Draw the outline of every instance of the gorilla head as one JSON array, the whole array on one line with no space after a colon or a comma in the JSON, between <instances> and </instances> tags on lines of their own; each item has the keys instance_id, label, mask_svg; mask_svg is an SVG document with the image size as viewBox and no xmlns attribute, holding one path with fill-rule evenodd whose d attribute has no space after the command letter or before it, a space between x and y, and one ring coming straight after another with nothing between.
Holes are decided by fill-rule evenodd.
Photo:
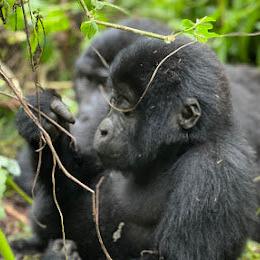
<instances>
[{"instance_id":1,"label":"gorilla head","mask_svg":"<svg viewBox=\"0 0 260 260\"><path fill-rule=\"evenodd\" d=\"M160 66L151 83L147 86L158 64L170 53L189 41L185 38L178 38L174 43L166 44L158 40L142 40L121 52L113 63L111 70L111 74L107 83L113 89L112 100L113 106L109 114L101 123L96 133L94 145L105 164L125 169L140 169L155 160L163 153L169 150L175 154L180 153L189 146L215 138L232 123L230 97L225 76L222 67L213 53L208 48L195 44L180 50L169 58ZM147 91L141 100L139 99L147 89Z\"/></svg>"}]
</instances>

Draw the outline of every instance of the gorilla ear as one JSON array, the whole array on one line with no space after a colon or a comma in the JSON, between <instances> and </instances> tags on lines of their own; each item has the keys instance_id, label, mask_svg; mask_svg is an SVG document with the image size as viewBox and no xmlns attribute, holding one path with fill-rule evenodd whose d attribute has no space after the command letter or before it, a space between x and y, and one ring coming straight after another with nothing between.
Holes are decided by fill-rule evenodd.
<instances>
[{"instance_id":1,"label":"gorilla ear","mask_svg":"<svg viewBox=\"0 0 260 260\"><path fill-rule=\"evenodd\" d=\"M201 115L201 110L200 105L197 99L195 98L187 98L184 103L184 105L179 115L179 119L178 121L180 126L184 129L189 129L195 126Z\"/></svg>"}]
</instances>

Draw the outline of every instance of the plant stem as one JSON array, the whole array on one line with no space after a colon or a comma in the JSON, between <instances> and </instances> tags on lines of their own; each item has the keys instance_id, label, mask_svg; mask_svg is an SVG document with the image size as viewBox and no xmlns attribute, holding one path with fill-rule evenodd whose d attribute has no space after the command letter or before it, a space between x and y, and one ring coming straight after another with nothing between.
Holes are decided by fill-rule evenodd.
<instances>
[{"instance_id":1,"label":"plant stem","mask_svg":"<svg viewBox=\"0 0 260 260\"><path fill-rule=\"evenodd\" d=\"M20 187L16 184L10 176L8 176L6 181L7 185L8 185L21 196L24 200L25 201L29 204L31 205L33 201L32 200Z\"/></svg>"},{"instance_id":2,"label":"plant stem","mask_svg":"<svg viewBox=\"0 0 260 260\"><path fill-rule=\"evenodd\" d=\"M166 42L171 42L175 40L176 36L175 34L167 35L163 35L155 33L142 30L126 26L118 24L116 24L95 19L88 9L84 1L85 0L79 0L80 3L87 17L91 20L97 24L116 29L118 29L130 32L144 36L150 37L162 40Z\"/></svg>"},{"instance_id":3,"label":"plant stem","mask_svg":"<svg viewBox=\"0 0 260 260\"><path fill-rule=\"evenodd\" d=\"M9 244L5 235L1 229L0 227L0 255L2 255L5 260L15 260L15 257Z\"/></svg>"},{"instance_id":4,"label":"plant stem","mask_svg":"<svg viewBox=\"0 0 260 260\"><path fill-rule=\"evenodd\" d=\"M151 32L145 31L138 29L122 25L118 24L111 23L103 21L97 20L92 20L97 23L95 24L102 25L108 27L115 28L113 29L118 29L130 32L144 36L146 36L158 39L165 41L174 41L175 37L175 35L163 35Z\"/></svg>"}]
</instances>

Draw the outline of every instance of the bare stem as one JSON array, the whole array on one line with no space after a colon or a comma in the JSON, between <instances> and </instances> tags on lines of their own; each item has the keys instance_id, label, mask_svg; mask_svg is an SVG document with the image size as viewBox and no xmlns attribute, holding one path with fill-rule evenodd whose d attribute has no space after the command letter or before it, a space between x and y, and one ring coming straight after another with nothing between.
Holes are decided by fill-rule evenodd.
<instances>
[{"instance_id":1,"label":"bare stem","mask_svg":"<svg viewBox=\"0 0 260 260\"><path fill-rule=\"evenodd\" d=\"M175 34L167 35L163 35L155 33L142 30L126 26L118 24L107 22L95 19L88 9L84 1L85 0L79 0L79 2L81 5L87 17L94 22L99 25L101 25L112 28L122 30L129 32L130 32L144 36L150 37L162 40L167 42L171 42L175 40L176 36Z\"/></svg>"},{"instance_id":2,"label":"bare stem","mask_svg":"<svg viewBox=\"0 0 260 260\"><path fill-rule=\"evenodd\" d=\"M101 234L99 224L99 196L101 184L103 183L105 177L104 176L100 178L100 179L96 186L96 189L94 194L92 194L92 200L93 214L96 230L96 231L101 248L107 259L108 260L112 260L112 259L105 245L104 244Z\"/></svg>"}]
</instances>

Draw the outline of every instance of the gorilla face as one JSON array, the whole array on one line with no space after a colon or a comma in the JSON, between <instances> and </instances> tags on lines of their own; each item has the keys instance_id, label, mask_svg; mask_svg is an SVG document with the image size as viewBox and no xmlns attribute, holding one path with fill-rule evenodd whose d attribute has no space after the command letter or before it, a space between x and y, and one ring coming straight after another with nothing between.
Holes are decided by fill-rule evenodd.
<instances>
[{"instance_id":1,"label":"gorilla face","mask_svg":"<svg viewBox=\"0 0 260 260\"><path fill-rule=\"evenodd\" d=\"M94 148L98 153L103 163L108 167L116 168L129 167L129 159L133 153L137 153L136 149L134 149L135 145L133 143L134 138L136 135L137 124L139 116L138 115L138 111L127 111L135 105L136 99L133 92L129 88L126 84L120 84L119 83L120 87L114 88L110 102L111 106L112 106L110 111L100 124L96 132L94 142Z\"/></svg>"},{"instance_id":2,"label":"gorilla face","mask_svg":"<svg viewBox=\"0 0 260 260\"><path fill-rule=\"evenodd\" d=\"M167 150L163 146L168 146L167 137L174 136L169 143L176 149L179 144L182 129L189 130L195 126L201 115L201 110L199 102L196 98L187 98L180 102L165 101L161 102L161 106L155 106L158 102L158 95L154 100L151 96L143 100L135 107L140 98L129 83L123 82L118 82L115 77L113 81L111 77L107 84L112 88L111 109L109 113L100 124L96 132L94 142L94 149L96 150L105 166L115 169L124 170L139 170L148 165L156 158L159 152ZM140 88L145 89L145 82ZM167 114L163 119L161 116L162 114ZM175 143L175 139L179 140Z\"/></svg>"}]
</instances>

